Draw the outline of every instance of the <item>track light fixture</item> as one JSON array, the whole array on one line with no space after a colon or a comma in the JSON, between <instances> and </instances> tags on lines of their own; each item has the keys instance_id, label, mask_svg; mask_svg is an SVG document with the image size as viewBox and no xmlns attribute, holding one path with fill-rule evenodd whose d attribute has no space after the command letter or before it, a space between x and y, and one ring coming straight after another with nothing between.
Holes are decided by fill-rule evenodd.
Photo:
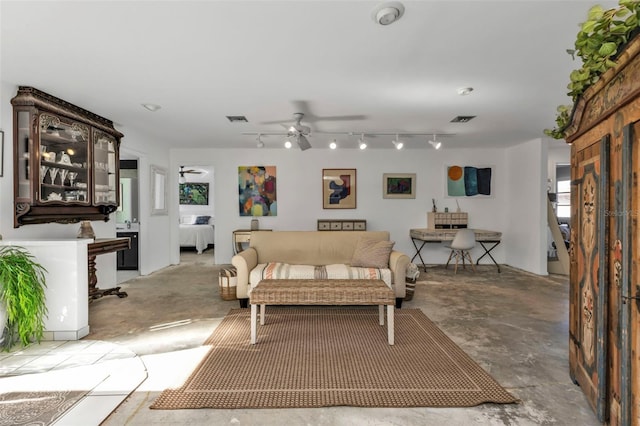
<instances>
[{"instance_id":1,"label":"track light fixture","mask_svg":"<svg viewBox=\"0 0 640 426\"><path fill-rule=\"evenodd\" d=\"M363 150L367 148L367 145L364 140L364 134L361 134L361 136L359 140L358 141L358 145L360 150Z\"/></svg>"},{"instance_id":2,"label":"track light fixture","mask_svg":"<svg viewBox=\"0 0 640 426\"><path fill-rule=\"evenodd\" d=\"M433 140L429 140L428 143L430 144L437 150L441 148L442 144L441 142L436 140L436 134L433 135Z\"/></svg>"},{"instance_id":3,"label":"track light fixture","mask_svg":"<svg viewBox=\"0 0 640 426\"><path fill-rule=\"evenodd\" d=\"M330 142L329 147L330 149L335 150L337 147L338 146L336 140L334 139Z\"/></svg>"},{"instance_id":4,"label":"track light fixture","mask_svg":"<svg viewBox=\"0 0 640 426\"><path fill-rule=\"evenodd\" d=\"M399 136L400 135L396 134L396 137L394 141L392 141L393 144L397 150L401 150L403 147L403 142L399 141Z\"/></svg>"},{"instance_id":5,"label":"track light fixture","mask_svg":"<svg viewBox=\"0 0 640 426\"><path fill-rule=\"evenodd\" d=\"M284 144L284 145L286 149L290 149L292 146L292 144L290 140L286 140Z\"/></svg>"}]
</instances>

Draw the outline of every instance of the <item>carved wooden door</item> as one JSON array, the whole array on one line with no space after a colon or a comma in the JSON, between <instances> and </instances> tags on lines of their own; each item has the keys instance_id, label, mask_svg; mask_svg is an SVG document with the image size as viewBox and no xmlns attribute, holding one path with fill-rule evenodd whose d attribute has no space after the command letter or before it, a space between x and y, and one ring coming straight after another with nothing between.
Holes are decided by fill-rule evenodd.
<instances>
[{"instance_id":1,"label":"carved wooden door","mask_svg":"<svg viewBox=\"0 0 640 426\"><path fill-rule=\"evenodd\" d=\"M572 379L580 385L601 422L607 417L606 391L607 303L605 274L607 254L605 248L606 235L605 228L608 194L608 154L609 138L605 137L578 151L576 145L572 146L572 230L571 258L570 289L570 372Z\"/></svg>"}]
</instances>

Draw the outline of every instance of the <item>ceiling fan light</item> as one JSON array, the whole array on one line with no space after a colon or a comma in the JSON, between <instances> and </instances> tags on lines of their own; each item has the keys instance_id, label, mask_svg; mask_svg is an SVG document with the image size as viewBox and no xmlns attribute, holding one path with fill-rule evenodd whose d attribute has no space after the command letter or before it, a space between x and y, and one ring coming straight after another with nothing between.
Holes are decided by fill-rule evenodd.
<instances>
[{"instance_id":1,"label":"ceiling fan light","mask_svg":"<svg viewBox=\"0 0 640 426\"><path fill-rule=\"evenodd\" d=\"M401 150L403 147L403 142L395 140L391 142L393 143L393 144L397 150Z\"/></svg>"},{"instance_id":2,"label":"ceiling fan light","mask_svg":"<svg viewBox=\"0 0 640 426\"><path fill-rule=\"evenodd\" d=\"M284 145L286 149L290 149L292 146L292 145L291 141L287 140L286 140L284 144Z\"/></svg>"},{"instance_id":3,"label":"ceiling fan light","mask_svg":"<svg viewBox=\"0 0 640 426\"><path fill-rule=\"evenodd\" d=\"M257 147L260 148L264 148L265 144L264 143L261 139L261 135L259 134L257 138Z\"/></svg>"},{"instance_id":4,"label":"ceiling fan light","mask_svg":"<svg viewBox=\"0 0 640 426\"><path fill-rule=\"evenodd\" d=\"M186 182L186 178L185 178L184 174L181 173L178 180L180 181L178 182L182 184Z\"/></svg>"}]
</instances>

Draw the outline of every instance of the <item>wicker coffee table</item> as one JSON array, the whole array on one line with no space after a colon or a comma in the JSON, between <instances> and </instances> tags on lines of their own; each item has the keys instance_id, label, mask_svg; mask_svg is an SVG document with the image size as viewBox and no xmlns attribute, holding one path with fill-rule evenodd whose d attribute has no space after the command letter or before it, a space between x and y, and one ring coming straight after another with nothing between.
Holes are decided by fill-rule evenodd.
<instances>
[{"instance_id":1,"label":"wicker coffee table","mask_svg":"<svg viewBox=\"0 0 640 426\"><path fill-rule=\"evenodd\" d=\"M339 279L323 280L309 279L303 280L291 279L275 280L262 280L251 291L249 295L249 302L251 306L251 344L255 344L257 340L257 325L258 305L260 305L260 324L264 326L266 305L379 305L379 324L384 326L384 306L387 305L387 317L388 341L389 345L394 345L394 321L395 299L394 291L381 280L359 280Z\"/></svg>"}]
</instances>

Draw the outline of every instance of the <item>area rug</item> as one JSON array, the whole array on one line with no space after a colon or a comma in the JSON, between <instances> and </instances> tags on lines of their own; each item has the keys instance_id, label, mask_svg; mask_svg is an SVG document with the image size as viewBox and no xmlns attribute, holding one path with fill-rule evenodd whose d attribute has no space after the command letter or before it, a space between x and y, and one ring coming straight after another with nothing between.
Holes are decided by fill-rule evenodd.
<instances>
[{"instance_id":1,"label":"area rug","mask_svg":"<svg viewBox=\"0 0 640 426\"><path fill-rule=\"evenodd\" d=\"M395 322L395 346L387 345L386 326L379 326L377 307L275 307L267 307L266 324L258 327L258 343L250 346L250 314L248 309L232 309L206 342L212 349L180 388L164 390L149 408L156 409L232 408L276 408L346 406L373 407L465 407L488 403L516 403L515 399L451 340L419 309L396 309Z\"/></svg>"},{"instance_id":2,"label":"area rug","mask_svg":"<svg viewBox=\"0 0 640 426\"><path fill-rule=\"evenodd\" d=\"M47 391L41 392L35 391L33 392L10 392L0 394L0 425L15 426L21 425L36 426L43 426L52 424L69 409L79 401L88 392L84 391Z\"/></svg>"}]
</instances>

